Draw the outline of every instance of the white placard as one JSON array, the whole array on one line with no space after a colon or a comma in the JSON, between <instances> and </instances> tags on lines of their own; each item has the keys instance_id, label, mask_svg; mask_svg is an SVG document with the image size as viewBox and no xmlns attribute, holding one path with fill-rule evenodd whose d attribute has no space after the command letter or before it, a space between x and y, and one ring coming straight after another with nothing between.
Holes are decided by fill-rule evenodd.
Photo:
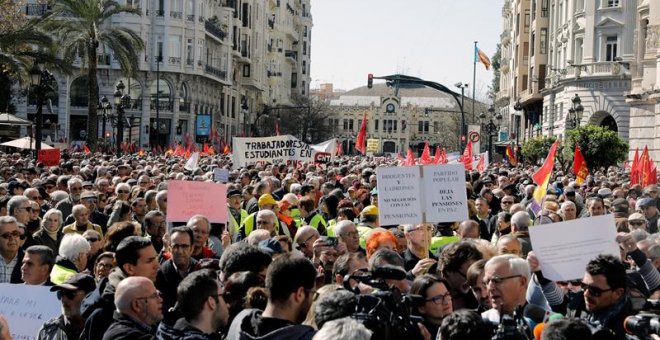
<instances>
[{"instance_id":1,"label":"white placard","mask_svg":"<svg viewBox=\"0 0 660 340\"><path fill-rule=\"evenodd\" d=\"M2 283L0 286L0 315L4 316L8 322L11 335L15 339L36 339L41 325L50 319L58 317L61 313L61 307L55 292L49 292L50 287L19 284Z\"/></svg>"},{"instance_id":2,"label":"white placard","mask_svg":"<svg viewBox=\"0 0 660 340\"><path fill-rule=\"evenodd\" d=\"M235 169L257 164L272 164L285 163L296 167L301 166L303 162L311 162L313 159L313 149L307 144L290 135L277 136L257 138L243 138L233 137L233 143L234 147L233 152L233 165Z\"/></svg>"},{"instance_id":3,"label":"white placard","mask_svg":"<svg viewBox=\"0 0 660 340\"><path fill-rule=\"evenodd\" d=\"M422 222L423 218L422 213L422 194L420 176L420 168L416 166L411 167L378 167L376 170L377 174L377 178L379 213L379 225L414 224Z\"/></svg>"},{"instance_id":4,"label":"white placard","mask_svg":"<svg viewBox=\"0 0 660 340\"><path fill-rule=\"evenodd\" d=\"M428 165L423 167L423 179L425 195L425 203L426 221L431 223L462 221L468 219L467 195L465 185L465 169L463 165Z\"/></svg>"},{"instance_id":5,"label":"white placard","mask_svg":"<svg viewBox=\"0 0 660 340\"><path fill-rule=\"evenodd\" d=\"M227 183L229 180L229 170L227 169L215 168L214 171L214 181L223 183Z\"/></svg>"},{"instance_id":6,"label":"white placard","mask_svg":"<svg viewBox=\"0 0 660 340\"><path fill-rule=\"evenodd\" d=\"M610 254L620 258L618 245L616 241L616 227L614 217L611 213L606 215L579 219L563 222L529 227L531 241L533 250L539 260L544 277L554 281L565 281L583 278L587 263L600 254Z\"/></svg>"}]
</instances>

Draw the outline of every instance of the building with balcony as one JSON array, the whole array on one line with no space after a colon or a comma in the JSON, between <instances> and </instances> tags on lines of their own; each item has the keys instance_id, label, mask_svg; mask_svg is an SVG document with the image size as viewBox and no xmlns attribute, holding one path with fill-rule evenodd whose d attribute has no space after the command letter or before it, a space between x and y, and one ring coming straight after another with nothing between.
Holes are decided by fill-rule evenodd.
<instances>
[{"instance_id":1,"label":"building with balcony","mask_svg":"<svg viewBox=\"0 0 660 340\"><path fill-rule=\"evenodd\" d=\"M660 2L649 0L638 0L635 15L636 28L634 36L633 47L634 54L632 62L628 65L624 64L623 67L630 65L631 82L632 82L630 91L626 93L626 100L630 105L630 118L629 137L631 154L629 159L632 159L635 148L643 149L646 145L649 149L651 158L658 162L660 158L660 119L657 114L660 110Z\"/></svg>"},{"instance_id":2,"label":"building with balcony","mask_svg":"<svg viewBox=\"0 0 660 340\"><path fill-rule=\"evenodd\" d=\"M382 84L373 84L373 88L361 87L344 92L334 92L330 84L324 84L322 89L314 91L315 97L320 100L328 100L330 111L326 124L336 138L342 143L343 151L348 154L355 154L355 140L362 124L363 114L367 114L367 139L379 139L379 148L377 153L398 153L405 154L410 146L419 156L426 141L432 146L446 147L447 152L459 151L459 135L461 120L460 107L454 97L446 93L421 86L401 86L398 91ZM472 100L465 96L464 101L466 124L471 121ZM482 112L487 111L487 106L478 102L474 110Z\"/></svg>"},{"instance_id":3,"label":"building with balcony","mask_svg":"<svg viewBox=\"0 0 660 340\"><path fill-rule=\"evenodd\" d=\"M178 0L166 1L144 0L119 0L120 4L134 6L140 9L140 15L120 14L112 17L108 25L131 28L141 36L147 48L141 53L138 76L130 79L124 77L112 51L101 45L98 50L98 62L99 98L105 96L111 100L119 79L123 82L131 99L125 113L128 120L123 135L133 143L142 146L166 146L181 140L188 134L200 143L209 138L208 122L229 144L233 136L251 135L257 114L267 106L290 104L294 95L308 96L312 18L310 12L310 0ZM87 133L88 79L80 71L70 76L55 74L57 80L56 93L51 96L49 108L44 111L44 137L65 142L84 141ZM16 100L17 116L33 119L36 112L35 100ZM40 15L48 11L48 7L34 3L26 6L24 10L28 15ZM112 144L116 135L114 124L108 119L105 136ZM103 112L99 109L99 137L102 138ZM274 41L280 43L281 51L273 55L271 47ZM279 77L270 77L274 70L281 72ZM77 61L75 66L82 66L81 61ZM275 24L271 27L271 18Z\"/></svg>"}]
</instances>

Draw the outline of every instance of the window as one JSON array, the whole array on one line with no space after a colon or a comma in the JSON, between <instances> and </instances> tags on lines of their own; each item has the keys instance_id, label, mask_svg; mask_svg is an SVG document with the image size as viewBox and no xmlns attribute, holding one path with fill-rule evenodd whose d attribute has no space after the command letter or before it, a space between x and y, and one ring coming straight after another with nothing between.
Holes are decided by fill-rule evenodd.
<instances>
[{"instance_id":1,"label":"window","mask_svg":"<svg viewBox=\"0 0 660 340\"><path fill-rule=\"evenodd\" d=\"M540 39L540 53L542 54L546 54L547 52L547 28L541 28Z\"/></svg>"},{"instance_id":2,"label":"window","mask_svg":"<svg viewBox=\"0 0 660 340\"><path fill-rule=\"evenodd\" d=\"M531 21L530 16L530 12L529 10L525 10L524 23L524 33L529 33L529 29Z\"/></svg>"},{"instance_id":3,"label":"window","mask_svg":"<svg viewBox=\"0 0 660 340\"><path fill-rule=\"evenodd\" d=\"M303 60L302 63L302 74L306 74L306 60Z\"/></svg>"},{"instance_id":4,"label":"window","mask_svg":"<svg viewBox=\"0 0 660 340\"><path fill-rule=\"evenodd\" d=\"M535 32L532 32L531 37L531 49L530 53L532 57L535 55L535 48L536 36Z\"/></svg>"},{"instance_id":5,"label":"window","mask_svg":"<svg viewBox=\"0 0 660 340\"><path fill-rule=\"evenodd\" d=\"M428 134L429 132L429 121L419 121L418 124L418 132L421 134Z\"/></svg>"},{"instance_id":6,"label":"window","mask_svg":"<svg viewBox=\"0 0 660 340\"><path fill-rule=\"evenodd\" d=\"M403 132L405 132L406 128L406 122L405 120L401 120L402 133Z\"/></svg>"},{"instance_id":7,"label":"window","mask_svg":"<svg viewBox=\"0 0 660 340\"><path fill-rule=\"evenodd\" d=\"M232 96L231 103L231 117L234 118L236 117L236 97L234 96Z\"/></svg>"},{"instance_id":8,"label":"window","mask_svg":"<svg viewBox=\"0 0 660 340\"><path fill-rule=\"evenodd\" d=\"M376 119L374 121L374 131L376 131L377 132L379 128L379 121L380 120Z\"/></svg>"},{"instance_id":9,"label":"window","mask_svg":"<svg viewBox=\"0 0 660 340\"><path fill-rule=\"evenodd\" d=\"M180 63L181 51L181 37L177 35L173 35L169 37L169 57L172 58L176 58Z\"/></svg>"},{"instance_id":10,"label":"window","mask_svg":"<svg viewBox=\"0 0 660 340\"><path fill-rule=\"evenodd\" d=\"M574 59L575 63L580 64L582 63L583 51L583 40L581 39L576 39L575 42L575 57Z\"/></svg>"},{"instance_id":11,"label":"window","mask_svg":"<svg viewBox=\"0 0 660 340\"><path fill-rule=\"evenodd\" d=\"M547 17L548 15L548 0L541 0L541 17Z\"/></svg>"},{"instance_id":12,"label":"window","mask_svg":"<svg viewBox=\"0 0 660 340\"><path fill-rule=\"evenodd\" d=\"M307 55L307 42L305 41L303 41L303 55Z\"/></svg>"},{"instance_id":13,"label":"window","mask_svg":"<svg viewBox=\"0 0 660 340\"><path fill-rule=\"evenodd\" d=\"M353 120L351 119L343 119L343 129L347 131L353 131Z\"/></svg>"},{"instance_id":14,"label":"window","mask_svg":"<svg viewBox=\"0 0 660 340\"><path fill-rule=\"evenodd\" d=\"M605 56L606 57L605 61L614 61L614 58L618 57L617 56L617 36L608 36L610 37L606 37Z\"/></svg>"},{"instance_id":15,"label":"window","mask_svg":"<svg viewBox=\"0 0 660 340\"><path fill-rule=\"evenodd\" d=\"M193 39L187 39L186 48L186 62L188 65L192 65L194 63L193 52Z\"/></svg>"},{"instance_id":16,"label":"window","mask_svg":"<svg viewBox=\"0 0 660 340\"><path fill-rule=\"evenodd\" d=\"M607 0L607 7L619 7L619 0Z\"/></svg>"}]
</instances>

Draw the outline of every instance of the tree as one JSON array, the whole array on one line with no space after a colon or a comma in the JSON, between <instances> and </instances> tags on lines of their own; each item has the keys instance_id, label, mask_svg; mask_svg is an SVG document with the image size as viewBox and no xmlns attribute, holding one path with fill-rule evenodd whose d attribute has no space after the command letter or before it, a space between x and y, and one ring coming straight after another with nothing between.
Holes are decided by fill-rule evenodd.
<instances>
[{"instance_id":1,"label":"tree","mask_svg":"<svg viewBox=\"0 0 660 340\"><path fill-rule=\"evenodd\" d=\"M575 129L569 130L566 134L566 138L564 142L563 155L564 159L572 161L574 156L575 145L578 145L590 169L597 169L601 167L608 167L623 161L627 158L629 148L628 143L624 140L615 132L604 127L593 125L586 125Z\"/></svg>"},{"instance_id":2,"label":"tree","mask_svg":"<svg viewBox=\"0 0 660 340\"><path fill-rule=\"evenodd\" d=\"M292 135L308 143L315 144L329 139L334 135L327 123L327 120L330 116L329 104L326 102L314 100L309 97L295 96L292 99L293 105L300 108L286 109L278 110L280 114L280 133Z\"/></svg>"},{"instance_id":3,"label":"tree","mask_svg":"<svg viewBox=\"0 0 660 340\"><path fill-rule=\"evenodd\" d=\"M493 73L494 75L490 87L489 85L488 96L493 100L495 99L496 95L500 90L500 78L501 56L501 44L498 43L496 49L496 53L492 56L491 60L493 69Z\"/></svg>"},{"instance_id":4,"label":"tree","mask_svg":"<svg viewBox=\"0 0 660 340\"><path fill-rule=\"evenodd\" d=\"M541 136L530 139L523 144L521 151L523 157L526 163L531 164L538 164L544 160L547 156L552 145L555 142L556 138L552 137Z\"/></svg>"},{"instance_id":5,"label":"tree","mask_svg":"<svg viewBox=\"0 0 660 340\"><path fill-rule=\"evenodd\" d=\"M91 149L95 149L98 137L97 125L98 83L97 77L98 51L99 46L104 45L112 51L121 68L127 76L135 76L139 66L139 54L144 48L144 42L137 33L125 27L114 27L110 26L110 20L113 15L123 13L140 14L141 10L136 7L121 5L113 0L59 0L55 3L52 19L49 26L56 34L65 59L72 63L79 56L89 78L88 123L87 144Z\"/></svg>"}]
</instances>

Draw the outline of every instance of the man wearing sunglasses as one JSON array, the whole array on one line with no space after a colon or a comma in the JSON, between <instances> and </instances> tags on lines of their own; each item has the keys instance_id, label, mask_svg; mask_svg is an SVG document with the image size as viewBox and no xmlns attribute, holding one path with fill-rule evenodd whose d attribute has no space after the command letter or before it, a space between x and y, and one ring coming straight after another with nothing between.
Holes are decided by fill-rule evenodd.
<instances>
[{"instance_id":1,"label":"man wearing sunglasses","mask_svg":"<svg viewBox=\"0 0 660 340\"><path fill-rule=\"evenodd\" d=\"M46 321L39 330L37 339L78 339L83 329L85 320L80 313L80 309L82 301L86 294L94 290L96 285L92 276L80 273L70 277L66 281L59 285L53 286L50 290L57 293L57 296L61 303L62 314L56 318Z\"/></svg>"},{"instance_id":2,"label":"man wearing sunglasses","mask_svg":"<svg viewBox=\"0 0 660 340\"><path fill-rule=\"evenodd\" d=\"M0 283L22 283L20 267L25 253L20 249L19 242L20 233L18 229L18 224L15 218L10 216L0 217L0 254L2 257L0 260Z\"/></svg>"}]
</instances>

